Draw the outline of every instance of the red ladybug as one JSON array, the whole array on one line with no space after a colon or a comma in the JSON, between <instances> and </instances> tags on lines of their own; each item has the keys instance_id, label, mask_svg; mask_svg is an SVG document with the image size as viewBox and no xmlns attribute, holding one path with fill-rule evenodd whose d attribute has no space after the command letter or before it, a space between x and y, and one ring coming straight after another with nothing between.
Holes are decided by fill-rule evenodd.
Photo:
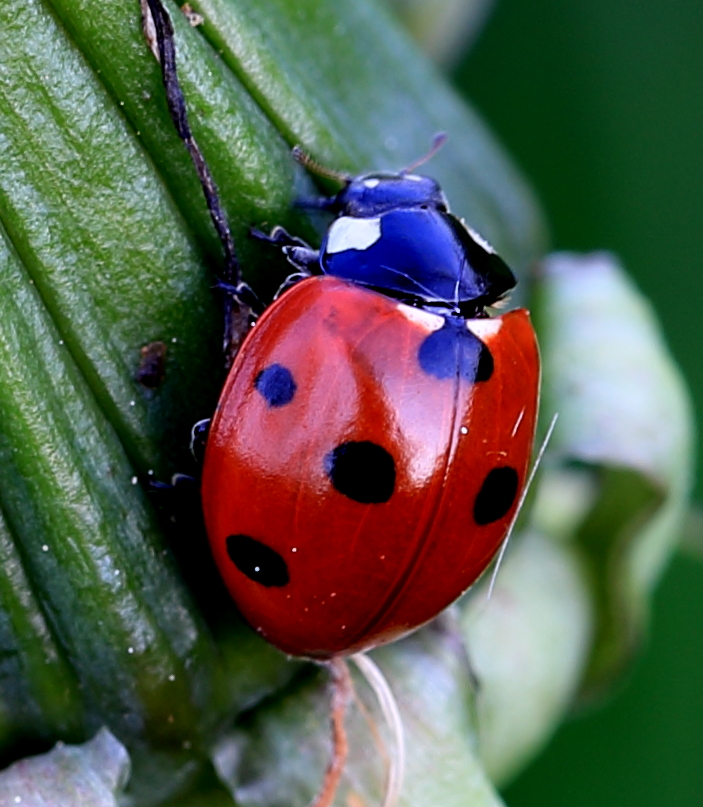
<instances>
[{"instance_id":1,"label":"red ladybug","mask_svg":"<svg viewBox=\"0 0 703 807\"><path fill-rule=\"evenodd\" d=\"M514 275L488 244L449 212L444 195L435 180L409 173L344 176L323 170L299 153L301 163L344 182L340 193L313 205L336 214L318 252L277 227L268 240L281 246L302 279L273 302L244 341L231 368L207 438L202 485L205 520L215 559L231 594L250 624L273 644L292 655L331 659L393 640L433 618L477 580L504 539L524 488L534 435L539 392L539 357L535 336L525 309L490 318L488 309L516 285ZM241 280L234 244L209 169L192 135L177 75L172 24L160 0L149 0L171 116L190 152L225 253L227 286L237 302L255 306L257 298Z\"/></svg>"},{"instance_id":2,"label":"red ladybug","mask_svg":"<svg viewBox=\"0 0 703 807\"><path fill-rule=\"evenodd\" d=\"M435 180L405 173L346 177L343 190L320 205L337 214L318 253L278 228L272 236L303 275L311 275L290 288L265 311L243 343L231 369L209 431L201 490L207 529L218 568L245 618L265 639L292 655L323 658L355 652L395 639L433 618L470 586L484 570L505 537L525 482L533 443L539 391L539 354L528 313L523 308L493 317L485 311L516 283L513 274L491 248L448 211L444 196Z\"/></svg>"}]
</instances>

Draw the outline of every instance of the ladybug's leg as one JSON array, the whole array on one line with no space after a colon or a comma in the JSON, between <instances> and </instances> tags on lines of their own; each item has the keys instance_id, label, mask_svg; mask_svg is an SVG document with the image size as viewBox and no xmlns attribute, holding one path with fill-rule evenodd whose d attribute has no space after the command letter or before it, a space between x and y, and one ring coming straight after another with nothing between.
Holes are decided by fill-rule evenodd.
<instances>
[{"instance_id":1,"label":"ladybug's leg","mask_svg":"<svg viewBox=\"0 0 703 807\"><path fill-rule=\"evenodd\" d=\"M246 283L240 283L236 285L219 280L215 287L226 294L241 306L250 309L255 318L263 312L265 306L252 289Z\"/></svg>"},{"instance_id":2,"label":"ladybug's leg","mask_svg":"<svg viewBox=\"0 0 703 807\"><path fill-rule=\"evenodd\" d=\"M298 237L290 235L284 227L277 225L272 230L270 234L267 234L262 231L252 227L249 232L250 236L256 240L260 241L282 248L295 246L310 249L309 245L303 240Z\"/></svg>"},{"instance_id":3,"label":"ladybug's leg","mask_svg":"<svg viewBox=\"0 0 703 807\"><path fill-rule=\"evenodd\" d=\"M319 251L313 249L303 240L298 237L290 235L282 226L275 226L269 235L253 227L250 231L250 235L257 240L279 247L287 259L298 271L302 275L306 277L314 274L314 269L319 266Z\"/></svg>"},{"instance_id":4,"label":"ladybug's leg","mask_svg":"<svg viewBox=\"0 0 703 807\"><path fill-rule=\"evenodd\" d=\"M319 268L319 252L308 247L292 246L287 246L281 249L289 263L301 272L309 276L313 274L313 268Z\"/></svg>"},{"instance_id":5,"label":"ladybug's leg","mask_svg":"<svg viewBox=\"0 0 703 807\"><path fill-rule=\"evenodd\" d=\"M191 430L190 450L197 463L202 463L208 434L211 422L210 418L199 420L194 424Z\"/></svg>"},{"instance_id":6,"label":"ladybug's leg","mask_svg":"<svg viewBox=\"0 0 703 807\"><path fill-rule=\"evenodd\" d=\"M169 484L156 480L150 478L148 481L148 487L150 491L171 491L178 487L178 486L185 485L189 486L197 483L196 478L190 475L181 473L174 473Z\"/></svg>"},{"instance_id":7,"label":"ladybug's leg","mask_svg":"<svg viewBox=\"0 0 703 807\"><path fill-rule=\"evenodd\" d=\"M171 20L163 5L161 0L146 0L152 19L169 111L176 130L188 150L200 181L213 224L222 244L225 258L224 286L228 292L225 303L225 354L230 360L249 328L249 311L263 308L252 289L242 280L233 237L224 211L222 207L216 185L203 155L193 136L188 120L185 101L177 75L174 31ZM145 18L144 25L147 41L152 42L149 20Z\"/></svg>"},{"instance_id":8,"label":"ladybug's leg","mask_svg":"<svg viewBox=\"0 0 703 807\"><path fill-rule=\"evenodd\" d=\"M273 296L273 300L277 300L283 293L301 281L307 279L312 275L308 272L296 272L286 277L283 283L279 287Z\"/></svg>"},{"instance_id":9,"label":"ladybug's leg","mask_svg":"<svg viewBox=\"0 0 703 807\"><path fill-rule=\"evenodd\" d=\"M193 491L197 492L199 488L198 480L194 477L186 474L177 473L172 476L170 483L150 478L146 481L145 486L148 493L154 495L154 502L159 508L163 508L170 516L174 516L175 512L184 506L188 506L187 502L191 500Z\"/></svg>"},{"instance_id":10,"label":"ladybug's leg","mask_svg":"<svg viewBox=\"0 0 703 807\"><path fill-rule=\"evenodd\" d=\"M253 227L250 231L251 237L280 248L288 261L297 270L294 274L289 275L274 295L274 299L278 298L282 293L300 281L312 276L319 267L319 251L313 249L303 240L298 237L290 235L282 226L275 226L269 235Z\"/></svg>"}]
</instances>

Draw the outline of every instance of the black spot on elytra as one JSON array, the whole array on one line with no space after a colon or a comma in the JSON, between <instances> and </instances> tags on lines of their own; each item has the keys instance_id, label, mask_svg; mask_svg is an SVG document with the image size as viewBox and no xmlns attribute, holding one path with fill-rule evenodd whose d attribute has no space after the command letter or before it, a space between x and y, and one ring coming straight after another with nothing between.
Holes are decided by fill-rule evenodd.
<instances>
[{"instance_id":1,"label":"black spot on elytra","mask_svg":"<svg viewBox=\"0 0 703 807\"><path fill-rule=\"evenodd\" d=\"M515 500L518 489L518 473L514 468L506 466L492 469L487 475L475 499L473 512L475 522L479 525L485 525L496 521L503 517L511 508Z\"/></svg>"},{"instance_id":2,"label":"black spot on elytra","mask_svg":"<svg viewBox=\"0 0 703 807\"><path fill-rule=\"evenodd\" d=\"M487 346L466 327L466 321L458 317L445 317L442 328L429 334L423 341L418 352L418 360L423 371L439 379L445 379L459 376L470 383L486 381L492 376L494 368L493 358Z\"/></svg>"},{"instance_id":3,"label":"black spot on elytra","mask_svg":"<svg viewBox=\"0 0 703 807\"><path fill-rule=\"evenodd\" d=\"M383 503L389 500L394 491L396 475L395 463L391 455L384 448L370 441L359 441L340 444L325 457L325 469L334 487L342 494L355 501L362 503Z\"/></svg>"},{"instance_id":4,"label":"black spot on elytra","mask_svg":"<svg viewBox=\"0 0 703 807\"><path fill-rule=\"evenodd\" d=\"M296 392L297 386L289 369L276 363L267 367L258 373L254 382L255 387L271 407L280 407L290 403Z\"/></svg>"},{"instance_id":5,"label":"black spot on elytra","mask_svg":"<svg viewBox=\"0 0 703 807\"><path fill-rule=\"evenodd\" d=\"M229 536L226 540L227 551L231 560L240 571L252 580L266 587L283 587L289 582L289 575L286 563L280 554L265 544L246 535L237 534Z\"/></svg>"}]
</instances>

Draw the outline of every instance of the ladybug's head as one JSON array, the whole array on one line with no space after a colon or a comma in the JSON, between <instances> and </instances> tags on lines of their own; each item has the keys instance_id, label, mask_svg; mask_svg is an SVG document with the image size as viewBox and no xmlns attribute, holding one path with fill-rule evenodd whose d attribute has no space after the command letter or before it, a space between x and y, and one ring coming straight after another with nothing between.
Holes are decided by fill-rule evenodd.
<instances>
[{"instance_id":1,"label":"ladybug's head","mask_svg":"<svg viewBox=\"0 0 703 807\"><path fill-rule=\"evenodd\" d=\"M343 215L355 217L370 217L379 215L390 210L423 207L444 212L448 211L447 200L438 183L433 178L407 173L390 174L386 173L371 173L349 179L346 185L334 198L331 208Z\"/></svg>"}]
</instances>

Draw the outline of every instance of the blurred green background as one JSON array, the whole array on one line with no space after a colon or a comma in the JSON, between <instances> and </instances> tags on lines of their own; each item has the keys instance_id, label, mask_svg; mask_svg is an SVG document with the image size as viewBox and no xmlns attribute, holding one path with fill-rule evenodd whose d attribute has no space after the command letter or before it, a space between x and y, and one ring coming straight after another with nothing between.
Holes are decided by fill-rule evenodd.
<instances>
[{"instance_id":1,"label":"blurred green background","mask_svg":"<svg viewBox=\"0 0 703 807\"><path fill-rule=\"evenodd\" d=\"M499 0L476 44L455 70L455 81L489 121L539 193L552 228L552 247L559 249L609 249L618 253L659 312L670 346L689 379L699 415L703 412L703 136L703 2L694 0ZM605 708L580 716L562 727L545 752L504 794L509 807L671 805L690 807L703 805L703 562L692 553L681 553L674 561L656 595L649 645L626 683ZM703 499L700 472L696 497Z\"/></svg>"}]
</instances>

